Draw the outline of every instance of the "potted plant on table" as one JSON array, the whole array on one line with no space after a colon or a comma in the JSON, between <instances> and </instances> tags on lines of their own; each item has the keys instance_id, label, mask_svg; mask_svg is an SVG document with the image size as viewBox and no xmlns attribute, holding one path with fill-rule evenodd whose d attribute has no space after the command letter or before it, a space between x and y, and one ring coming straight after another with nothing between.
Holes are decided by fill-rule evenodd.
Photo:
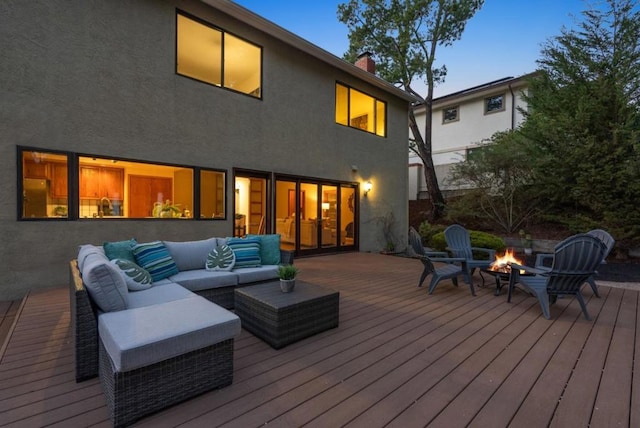
<instances>
[{"instance_id":1,"label":"potted plant on table","mask_svg":"<svg viewBox=\"0 0 640 428\"><path fill-rule=\"evenodd\" d=\"M290 292L294 289L296 276L299 272L299 269L294 266L290 264L285 265L280 265L278 269L278 276L280 279L280 283L281 291L286 293Z\"/></svg>"}]
</instances>

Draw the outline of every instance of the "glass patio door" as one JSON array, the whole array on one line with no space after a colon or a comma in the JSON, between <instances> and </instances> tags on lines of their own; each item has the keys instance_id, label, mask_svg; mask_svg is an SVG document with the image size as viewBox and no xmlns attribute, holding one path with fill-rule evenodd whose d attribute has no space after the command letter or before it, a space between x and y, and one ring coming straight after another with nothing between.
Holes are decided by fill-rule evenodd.
<instances>
[{"instance_id":1,"label":"glass patio door","mask_svg":"<svg viewBox=\"0 0 640 428\"><path fill-rule=\"evenodd\" d=\"M352 185L341 185L337 183L323 182L314 180L281 178L276 180L275 201L275 232L281 235L282 248L287 249L294 249L300 255L327 252L334 252L343 248L355 249L356 241L355 219L356 205L356 187Z\"/></svg>"}]
</instances>

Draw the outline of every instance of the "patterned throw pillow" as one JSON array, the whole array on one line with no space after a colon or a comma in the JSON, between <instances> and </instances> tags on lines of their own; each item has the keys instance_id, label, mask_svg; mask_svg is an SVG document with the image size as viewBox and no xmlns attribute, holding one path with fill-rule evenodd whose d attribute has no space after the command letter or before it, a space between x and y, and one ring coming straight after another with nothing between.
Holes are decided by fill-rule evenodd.
<instances>
[{"instance_id":1,"label":"patterned throw pillow","mask_svg":"<svg viewBox=\"0 0 640 428\"><path fill-rule=\"evenodd\" d=\"M250 237L246 238L227 238L227 244L233 251L235 255L235 268L260 267L261 265L260 250L260 243L261 241L259 237Z\"/></svg>"},{"instance_id":2,"label":"patterned throw pillow","mask_svg":"<svg viewBox=\"0 0 640 428\"><path fill-rule=\"evenodd\" d=\"M230 271L233 269L236 260L234 251L227 245L223 245L213 248L207 257L205 268L208 271Z\"/></svg>"},{"instance_id":3,"label":"patterned throw pillow","mask_svg":"<svg viewBox=\"0 0 640 428\"><path fill-rule=\"evenodd\" d=\"M161 241L155 241L134 246L133 251L137 264L149 272L154 283L160 280L179 273L177 266L164 245Z\"/></svg>"},{"instance_id":4,"label":"patterned throw pillow","mask_svg":"<svg viewBox=\"0 0 640 428\"><path fill-rule=\"evenodd\" d=\"M126 284L129 291L138 291L147 289L152 286L152 278L149 272L138 265L137 264L127 260L115 259L110 262L121 268L120 269L123 273Z\"/></svg>"}]
</instances>

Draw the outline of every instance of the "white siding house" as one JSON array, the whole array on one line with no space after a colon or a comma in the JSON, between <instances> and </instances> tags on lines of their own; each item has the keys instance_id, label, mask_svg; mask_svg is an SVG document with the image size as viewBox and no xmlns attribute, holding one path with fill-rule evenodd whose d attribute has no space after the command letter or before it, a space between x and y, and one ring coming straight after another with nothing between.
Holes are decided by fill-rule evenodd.
<instances>
[{"instance_id":1,"label":"white siding house","mask_svg":"<svg viewBox=\"0 0 640 428\"><path fill-rule=\"evenodd\" d=\"M449 170L452 165L465 159L469 151L491 137L495 132L515 129L524 119L518 108L526 108L526 103L523 98L528 86L527 79L531 75L525 75L517 78L508 77L433 99L432 128L433 159L440 188L445 193L455 189L448 181ZM409 157L409 200L423 199L427 197L426 187L421 159L411 151ZM420 129L424 129L425 107L418 107L415 113Z\"/></svg>"}]
</instances>

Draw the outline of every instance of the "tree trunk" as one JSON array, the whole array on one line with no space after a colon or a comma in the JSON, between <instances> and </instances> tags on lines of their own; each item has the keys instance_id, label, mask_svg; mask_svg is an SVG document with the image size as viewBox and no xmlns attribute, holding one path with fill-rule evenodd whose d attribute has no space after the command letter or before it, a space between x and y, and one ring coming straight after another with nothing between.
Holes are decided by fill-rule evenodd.
<instances>
[{"instance_id":1,"label":"tree trunk","mask_svg":"<svg viewBox=\"0 0 640 428\"><path fill-rule=\"evenodd\" d=\"M410 110L409 121L410 128L414 137L415 147L415 151L422 160L424 167L424 174L427 191L429 195L430 211L428 215L428 221L433 222L442 217L445 204L443 196L439 188L432 156L431 134L429 131L431 127L431 106L428 100L425 104L426 108L425 115L425 134L426 139L422 139L422 134L417 124L413 110Z\"/></svg>"}]
</instances>

